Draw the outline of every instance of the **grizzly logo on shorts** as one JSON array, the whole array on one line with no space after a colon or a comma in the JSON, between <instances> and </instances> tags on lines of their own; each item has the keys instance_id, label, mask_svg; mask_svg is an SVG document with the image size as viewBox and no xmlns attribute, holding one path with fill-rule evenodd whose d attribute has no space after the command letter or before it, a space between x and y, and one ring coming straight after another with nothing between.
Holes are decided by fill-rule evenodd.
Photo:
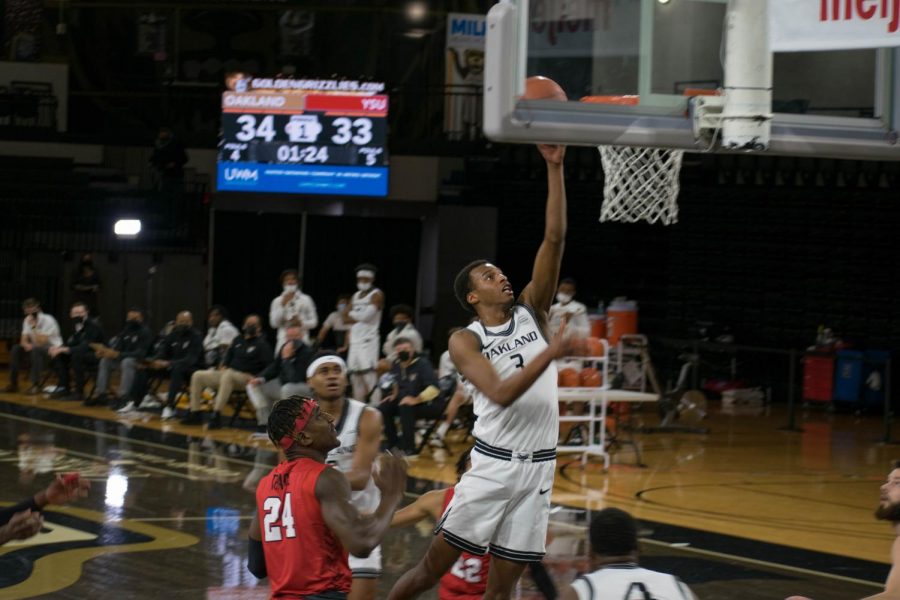
<instances>
[{"instance_id":1,"label":"grizzly logo on shorts","mask_svg":"<svg viewBox=\"0 0 900 600\"><path fill-rule=\"evenodd\" d=\"M507 343L499 344L488 351L484 353L485 358L490 359L500 356L533 342L538 341L538 334L535 330L531 332L521 336Z\"/></svg>"}]
</instances>

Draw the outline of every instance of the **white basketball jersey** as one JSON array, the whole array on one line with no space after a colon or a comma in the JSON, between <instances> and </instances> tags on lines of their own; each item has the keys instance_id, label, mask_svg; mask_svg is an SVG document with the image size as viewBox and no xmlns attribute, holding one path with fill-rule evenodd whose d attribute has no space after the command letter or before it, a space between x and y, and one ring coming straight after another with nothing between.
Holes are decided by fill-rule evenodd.
<instances>
[{"instance_id":1,"label":"white basketball jersey","mask_svg":"<svg viewBox=\"0 0 900 600\"><path fill-rule=\"evenodd\" d=\"M577 578L572 585L580 600L694 600L695 597L689 588L675 576L642 568L632 564L610 565L594 572Z\"/></svg>"},{"instance_id":2,"label":"white basketball jersey","mask_svg":"<svg viewBox=\"0 0 900 600\"><path fill-rule=\"evenodd\" d=\"M337 431L340 446L330 451L325 461L342 472L351 472L353 459L356 448L360 421L366 405L356 400L346 398L340 421L335 424ZM351 501L361 513L374 513L380 502L380 491L375 484L374 480L371 475L365 489L351 492Z\"/></svg>"},{"instance_id":3,"label":"white basketball jersey","mask_svg":"<svg viewBox=\"0 0 900 600\"><path fill-rule=\"evenodd\" d=\"M558 422L559 416L557 378L557 368L552 362L529 389L510 406L504 407L491 401L475 387L467 382L467 387L474 399L474 412L478 416L474 428L475 437L490 445L514 451L535 451L556 447L559 430ZM481 340L482 353L491 363L501 379L506 379L522 368L548 347L547 341L531 308L523 304L513 306L512 317L504 326L486 327L478 320L467 327Z\"/></svg>"},{"instance_id":4,"label":"white basketball jersey","mask_svg":"<svg viewBox=\"0 0 900 600\"><path fill-rule=\"evenodd\" d=\"M370 305L373 298L380 290L374 288L364 295L359 291L355 292L351 298L351 309L349 313L350 317L358 322L353 323L350 329L350 339L351 345L355 343L371 343L378 344L380 337L380 326L382 315L382 311L378 311L376 316L370 319L366 322L359 320L368 306Z\"/></svg>"}]
</instances>

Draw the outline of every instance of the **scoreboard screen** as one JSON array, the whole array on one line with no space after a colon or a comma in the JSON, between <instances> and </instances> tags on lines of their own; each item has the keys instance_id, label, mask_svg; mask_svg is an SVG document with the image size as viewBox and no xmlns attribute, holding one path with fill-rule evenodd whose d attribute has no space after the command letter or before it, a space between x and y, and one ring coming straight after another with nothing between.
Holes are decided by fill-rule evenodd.
<instances>
[{"instance_id":1,"label":"scoreboard screen","mask_svg":"<svg viewBox=\"0 0 900 600\"><path fill-rule=\"evenodd\" d=\"M221 136L218 155L217 189L221 191L266 192L367 196L386 196L388 192L388 159L386 146L388 102L383 83L339 80L269 79L233 74L227 78L222 100Z\"/></svg>"}]
</instances>

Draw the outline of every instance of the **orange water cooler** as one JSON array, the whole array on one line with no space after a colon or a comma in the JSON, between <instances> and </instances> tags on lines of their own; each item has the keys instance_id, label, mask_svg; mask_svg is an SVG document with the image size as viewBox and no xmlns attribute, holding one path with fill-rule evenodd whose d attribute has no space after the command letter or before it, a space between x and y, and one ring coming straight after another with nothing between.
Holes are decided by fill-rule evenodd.
<instances>
[{"instance_id":1,"label":"orange water cooler","mask_svg":"<svg viewBox=\"0 0 900 600\"><path fill-rule=\"evenodd\" d=\"M588 316L590 324L590 336L600 339L607 339L607 319L605 314L593 314Z\"/></svg>"},{"instance_id":2,"label":"orange water cooler","mask_svg":"<svg viewBox=\"0 0 900 600\"><path fill-rule=\"evenodd\" d=\"M636 301L617 298L608 306L606 314L606 325L608 332L608 339L610 346L617 344L622 335L638 334L638 306Z\"/></svg>"}]
</instances>

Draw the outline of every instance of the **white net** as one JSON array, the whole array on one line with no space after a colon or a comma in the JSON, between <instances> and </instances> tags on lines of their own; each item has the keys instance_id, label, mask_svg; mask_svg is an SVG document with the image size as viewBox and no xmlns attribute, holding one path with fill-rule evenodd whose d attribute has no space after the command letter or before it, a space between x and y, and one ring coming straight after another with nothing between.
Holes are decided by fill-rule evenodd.
<instances>
[{"instance_id":1,"label":"white net","mask_svg":"<svg viewBox=\"0 0 900 600\"><path fill-rule=\"evenodd\" d=\"M604 172L604 198L601 206L600 221L634 222L643 221L668 225L676 223L678 219L677 197L680 190L679 176L684 151L655 148L645 148L621 146L598 146Z\"/></svg>"}]
</instances>

